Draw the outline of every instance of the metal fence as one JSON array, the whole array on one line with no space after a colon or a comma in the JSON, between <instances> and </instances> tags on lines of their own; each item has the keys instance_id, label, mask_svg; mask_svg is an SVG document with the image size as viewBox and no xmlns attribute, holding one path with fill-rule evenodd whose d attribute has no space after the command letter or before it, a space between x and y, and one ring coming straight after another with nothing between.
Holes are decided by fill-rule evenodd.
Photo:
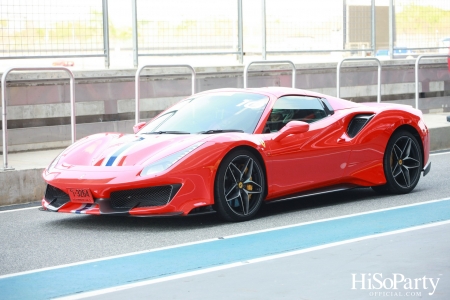
<instances>
[{"instance_id":1,"label":"metal fence","mask_svg":"<svg viewBox=\"0 0 450 300\"><path fill-rule=\"evenodd\" d=\"M374 11L374 1L368 0L362 0L353 5L350 1L310 1L306 2L300 1L276 0L266 0L265 14L266 18L266 54L307 53L315 53L337 51L370 51L373 47L372 32L374 19L371 15Z\"/></svg>"},{"instance_id":2,"label":"metal fence","mask_svg":"<svg viewBox=\"0 0 450 300\"><path fill-rule=\"evenodd\" d=\"M242 0L226 1L218 1L202 0L190 1L168 0L164 1L132 0L133 10L133 42L134 66L138 66L138 56L164 56L197 55L241 54L239 59L242 63Z\"/></svg>"},{"instance_id":3,"label":"metal fence","mask_svg":"<svg viewBox=\"0 0 450 300\"><path fill-rule=\"evenodd\" d=\"M105 66L109 67L108 23L107 0L80 0L76 1L66 0L2 0L0 4L0 59L13 59L85 57L105 57Z\"/></svg>"},{"instance_id":4,"label":"metal fence","mask_svg":"<svg viewBox=\"0 0 450 300\"><path fill-rule=\"evenodd\" d=\"M331 0L309 1L274 0L225 0L221 1L199 0L176 1L134 0L128 1L110 0L110 4L124 11L119 17L120 23L113 19L108 26L108 0L2 0L0 4L0 59L56 57L78 57L105 56L105 65L109 66L109 35L132 60L128 62L138 66L139 57L235 55L238 62L243 63L245 55L254 59L286 55L310 58L317 55L321 60L336 60L351 56L376 56L380 58L403 58L428 53L447 53L450 42L450 0Z\"/></svg>"},{"instance_id":5,"label":"metal fence","mask_svg":"<svg viewBox=\"0 0 450 300\"><path fill-rule=\"evenodd\" d=\"M450 2L446 0L435 0L431 1L419 0L396 0L394 8L395 12L394 16L395 20L395 31L394 35L395 41L395 45L398 49L403 47L412 50L424 52L428 50L434 50L439 49L439 52L448 53L450 42Z\"/></svg>"}]
</instances>

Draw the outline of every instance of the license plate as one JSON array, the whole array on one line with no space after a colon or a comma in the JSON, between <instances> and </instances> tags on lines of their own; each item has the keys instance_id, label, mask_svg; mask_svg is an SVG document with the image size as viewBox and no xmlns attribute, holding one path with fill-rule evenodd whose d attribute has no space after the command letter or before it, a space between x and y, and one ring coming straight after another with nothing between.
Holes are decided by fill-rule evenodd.
<instances>
[{"instance_id":1,"label":"license plate","mask_svg":"<svg viewBox=\"0 0 450 300\"><path fill-rule=\"evenodd\" d=\"M70 188L68 189L69 193L70 201L76 203L94 203L94 200L91 193L89 189L82 189Z\"/></svg>"}]
</instances>

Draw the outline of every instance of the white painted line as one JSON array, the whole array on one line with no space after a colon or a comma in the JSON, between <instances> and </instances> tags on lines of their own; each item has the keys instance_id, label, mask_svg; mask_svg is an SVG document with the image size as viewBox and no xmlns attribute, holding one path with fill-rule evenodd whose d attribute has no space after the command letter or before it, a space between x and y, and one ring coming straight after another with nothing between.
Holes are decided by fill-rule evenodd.
<instances>
[{"instance_id":1,"label":"white painted line","mask_svg":"<svg viewBox=\"0 0 450 300\"><path fill-rule=\"evenodd\" d=\"M143 286L169 281L189 277L237 267L245 265L267 261L291 256L338 246L365 240L402 233L433 227L450 224L450 220L412 227L404 229L378 234L347 240L304 249L267 256L240 262L194 271L160 278L152 279L135 283L119 286L94 291L58 298L60 300L73 300L96 296L120 291Z\"/></svg>"},{"instance_id":2,"label":"white painted line","mask_svg":"<svg viewBox=\"0 0 450 300\"><path fill-rule=\"evenodd\" d=\"M165 250L198 244L205 243L218 240L218 238L211 238L213 239L208 239L192 242L163 247L153 249L149 250L145 250L127 253L119 255L110 256L101 258L88 260L72 263L49 267L32 270L9 274L4 275L0 276L0 280L1 279L18 276L35 273L45 271L57 269L74 266L86 264L96 262L113 259L125 257L142 254Z\"/></svg>"},{"instance_id":3,"label":"white painted line","mask_svg":"<svg viewBox=\"0 0 450 300\"><path fill-rule=\"evenodd\" d=\"M219 238L214 238L186 243L163 247L153 249L134 252L118 255L83 261L73 263L38 269L4 275L0 276L1 279L44 271L57 269L74 266L90 263L135 255L160 251L176 248L210 242L219 240ZM449 201L450 198L443 198L439 199L405 205L375 210L330 218L301 223L299 223L283 226L261 230L248 232L244 233L222 237L220 239L226 239L272 231L317 223L341 219L373 213L387 211L409 207L444 201Z\"/></svg>"},{"instance_id":4,"label":"white painted line","mask_svg":"<svg viewBox=\"0 0 450 300\"><path fill-rule=\"evenodd\" d=\"M41 206L34 206L32 207L21 208L17 209L5 210L0 211L0 215L2 213L14 212L33 209L37 209Z\"/></svg>"},{"instance_id":5,"label":"white painted line","mask_svg":"<svg viewBox=\"0 0 450 300\"><path fill-rule=\"evenodd\" d=\"M429 154L431 155L429 156L436 156L450 154L450 151L446 152L442 152Z\"/></svg>"}]
</instances>

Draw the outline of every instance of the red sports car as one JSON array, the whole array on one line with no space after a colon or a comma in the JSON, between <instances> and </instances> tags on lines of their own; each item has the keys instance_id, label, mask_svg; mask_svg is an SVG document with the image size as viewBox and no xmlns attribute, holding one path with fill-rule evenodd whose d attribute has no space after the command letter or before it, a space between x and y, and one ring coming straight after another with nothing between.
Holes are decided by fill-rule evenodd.
<instances>
[{"instance_id":1,"label":"red sports car","mask_svg":"<svg viewBox=\"0 0 450 300\"><path fill-rule=\"evenodd\" d=\"M184 99L161 113L149 122L135 125L135 134L111 133L96 134L81 139L62 152L42 174L48 185L41 205L49 211L95 215L170 216L217 212L223 219L231 221L243 221L254 217L263 202L279 201L357 187L371 187L378 193L408 193L416 186L422 172L425 176L430 169L429 152L429 133L419 111L409 106L371 103L360 104L308 91L289 88L271 87L250 89L223 89L206 91Z\"/></svg>"}]
</instances>

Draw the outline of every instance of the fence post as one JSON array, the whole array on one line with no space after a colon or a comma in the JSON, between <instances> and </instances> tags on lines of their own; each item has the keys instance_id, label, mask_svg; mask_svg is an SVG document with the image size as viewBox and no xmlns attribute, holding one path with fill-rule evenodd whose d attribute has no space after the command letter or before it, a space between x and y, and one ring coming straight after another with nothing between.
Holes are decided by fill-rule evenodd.
<instances>
[{"instance_id":1,"label":"fence post","mask_svg":"<svg viewBox=\"0 0 450 300\"><path fill-rule=\"evenodd\" d=\"M375 0L371 0L371 40L372 56L375 57L376 55L376 11Z\"/></svg>"},{"instance_id":2,"label":"fence post","mask_svg":"<svg viewBox=\"0 0 450 300\"><path fill-rule=\"evenodd\" d=\"M134 67L138 68L138 38L137 19L137 5L136 0L131 0L132 6L132 30L133 50L133 61Z\"/></svg>"},{"instance_id":3,"label":"fence post","mask_svg":"<svg viewBox=\"0 0 450 300\"><path fill-rule=\"evenodd\" d=\"M343 18L342 23L343 32L342 45L342 49L346 50L347 36L347 1L345 0L343 0Z\"/></svg>"},{"instance_id":4,"label":"fence post","mask_svg":"<svg viewBox=\"0 0 450 300\"><path fill-rule=\"evenodd\" d=\"M262 60L266 60L266 5L265 0L261 0L262 10L262 50Z\"/></svg>"},{"instance_id":5,"label":"fence post","mask_svg":"<svg viewBox=\"0 0 450 300\"><path fill-rule=\"evenodd\" d=\"M239 63L242 64L243 62L243 54L244 56L243 49L243 21L242 4L242 0L238 0L238 53L239 51L238 57Z\"/></svg>"},{"instance_id":6,"label":"fence post","mask_svg":"<svg viewBox=\"0 0 450 300\"><path fill-rule=\"evenodd\" d=\"M102 0L102 6L103 26L103 42L104 46L105 62L105 68L109 69L110 65L110 59L109 38L109 23L108 4L108 0Z\"/></svg>"},{"instance_id":7,"label":"fence post","mask_svg":"<svg viewBox=\"0 0 450 300\"><path fill-rule=\"evenodd\" d=\"M389 59L393 59L394 55L394 28L395 16L393 0L389 0Z\"/></svg>"}]
</instances>

